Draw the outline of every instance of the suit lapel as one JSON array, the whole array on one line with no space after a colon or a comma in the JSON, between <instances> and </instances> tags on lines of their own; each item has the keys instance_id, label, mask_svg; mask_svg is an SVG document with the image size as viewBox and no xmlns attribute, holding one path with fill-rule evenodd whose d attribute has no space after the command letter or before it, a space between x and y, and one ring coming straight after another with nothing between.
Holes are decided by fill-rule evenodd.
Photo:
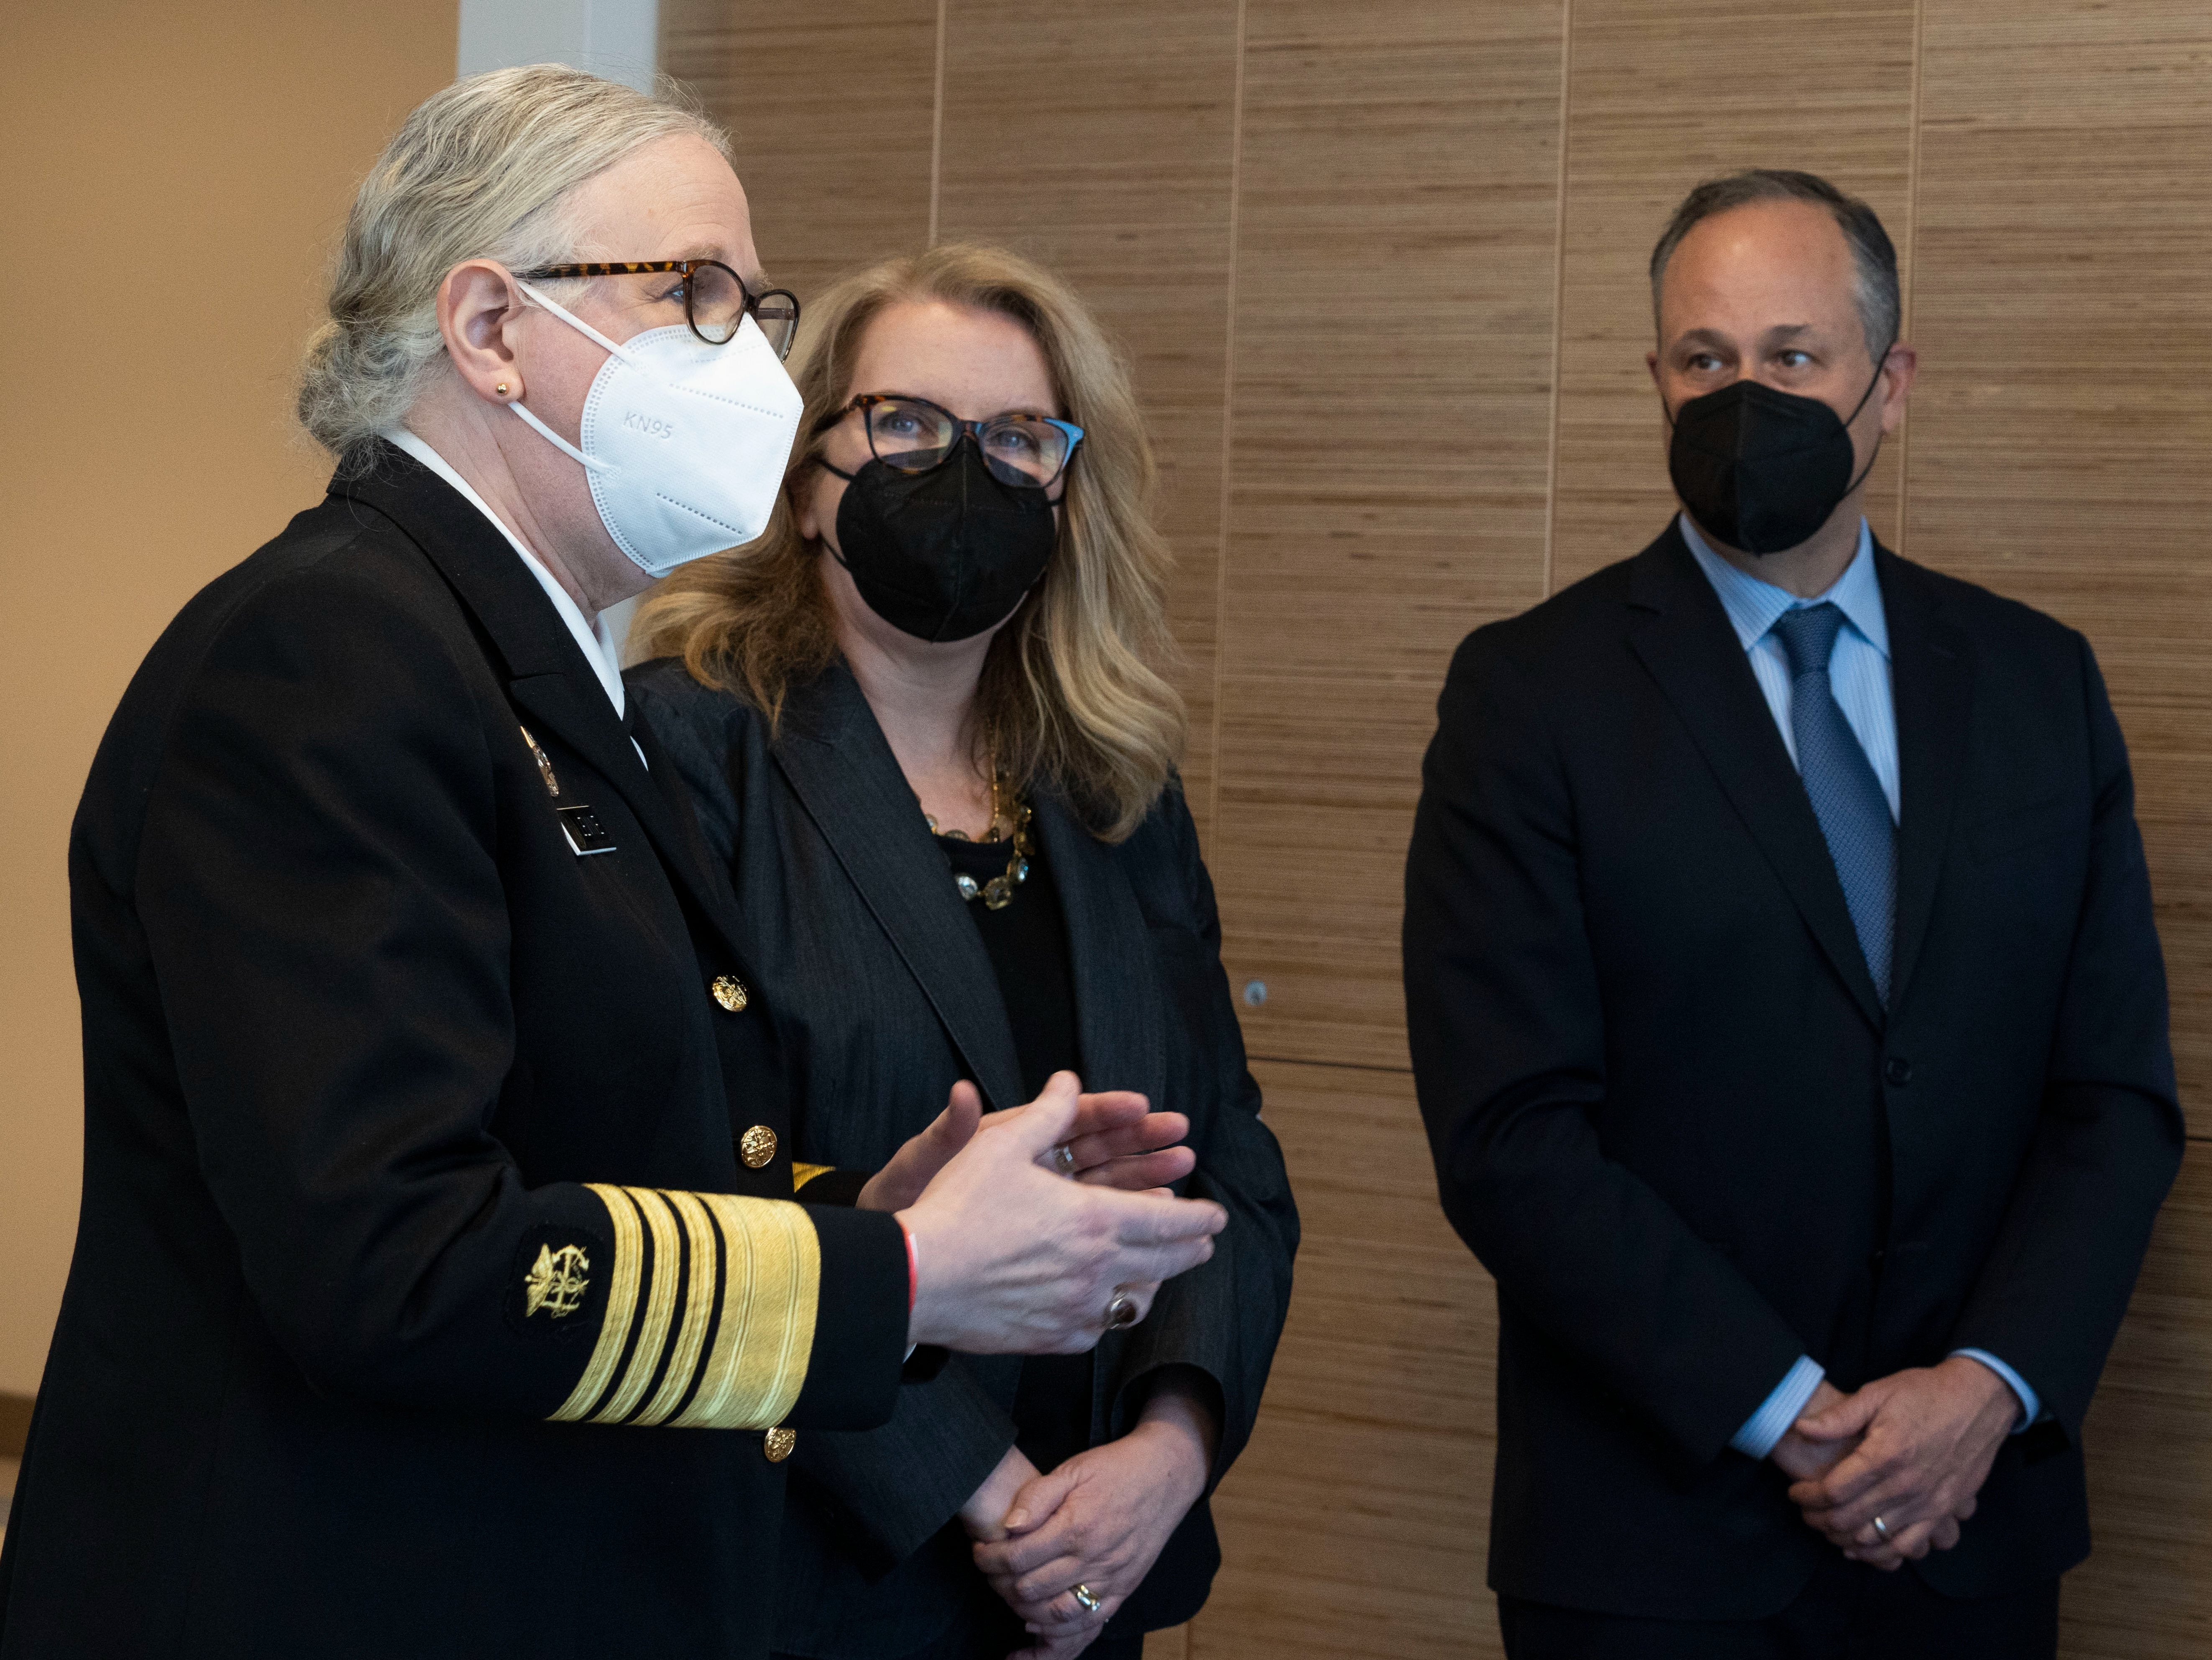
<instances>
[{"instance_id":1,"label":"suit lapel","mask_svg":"<svg viewBox=\"0 0 2212 1660\"><path fill-rule=\"evenodd\" d=\"M332 492L374 508L396 523L437 566L475 619L478 631L505 668L510 696L600 773L623 798L671 874L685 890L732 951L743 955L726 877L708 855L688 808L647 770L593 670L544 593L495 526L434 473L388 446L369 474L331 484ZM660 775L674 783L673 768L663 766Z\"/></svg>"},{"instance_id":2,"label":"suit lapel","mask_svg":"<svg viewBox=\"0 0 2212 1660\"><path fill-rule=\"evenodd\" d=\"M1127 877L1107 848L1085 830L1066 805L1048 792L1037 791L1035 806L1037 836L1063 911L1068 934L1083 1074L1086 1088L1132 1090L1145 1093L1158 1110L1170 1105L1161 1099L1165 1083L1164 1010L1146 922Z\"/></svg>"},{"instance_id":3,"label":"suit lapel","mask_svg":"<svg viewBox=\"0 0 2212 1660\"><path fill-rule=\"evenodd\" d=\"M1878 547L1877 565L1890 636L1892 674L1900 767L1900 848L1891 1006L1898 1007L1927 931L1962 781L1971 720L1974 675L1965 634L1942 618L1920 570Z\"/></svg>"},{"instance_id":4,"label":"suit lapel","mask_svg":"<svg viewBox=\"0 0 2212 1660\"><path fill-rule=\"evenodd\" d=\"M646 723L637 723L636 749L593 673L586 668L514 678L508 684L510 696L611 782L643 827L665 866L708 916L732 951L741 951L726 875L709 854L679 787L664 790L661 780L676 781L677 774ZM638 759L641 747L653 759L651 770Z\"/></svg>"},{"instance_id":5,"label":"suit lapel","mask_svg":"<svg viewBox=\"0 0 2212 1660\"><path fill-rule=\"evenodd\" d=\"M772 748L775 759L820 833L938 1014L992 1110L1019 1105L1024 1098L1012 1031L991 962L927 827L919 806L850 672L839 663L789 696L781 733Z\"/></svg>"},{"instance_id":6,"label":"suit lapel","mask_svg":"<svg viewBox=\"0 0 2212 1660\"><path fill-rule=\"evenodd\" d=\"M1866 1018L1879 1029L1885 1016L1851 922L1840 882L1814 814L1738 637L1674 526L1636 560L1631 570L1631 643L1682 721L1729 800Z\"/></svg>"}]
</instances>

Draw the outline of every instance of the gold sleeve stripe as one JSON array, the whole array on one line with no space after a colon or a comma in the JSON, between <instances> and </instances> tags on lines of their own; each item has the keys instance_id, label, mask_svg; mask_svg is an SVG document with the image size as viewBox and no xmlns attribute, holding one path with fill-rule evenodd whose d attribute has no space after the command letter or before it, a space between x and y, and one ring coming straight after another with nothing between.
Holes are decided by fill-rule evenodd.
<instances>
[{"instance_id":1,"label":"gold sleeve stripe","mask_svg":"<svg viewBox=\"0 0 2212 1660\"><path fill-rule=\"evenodd\" d=\"M673 1412L692 1384L714 1308L715 1281L721 1258L715 1228L700 1199L686 1191L670 1190L664 1196L684 1225L689 1266L682 1321L661 1385L634 1422L641 1426L659 1426Z\"/></svg>"},{"instance_id":2,"label":"gold sleeve stripe","mask_svg":"<svg viewBox=\"0 0 2212 1660\"><path fill-rule=\"evenodd\" d=\"M599 1198L610 1215L614 1236L614 1263L605 1311L593 1350L584 1372L566 1402L551 1416L553 1421L576 1421L586 1418L609 1383L629 1335L637 1296L642 1255L642 1236L635 1207L619 1188L591 1183L586 1187Z\"/></svg>"},{"instance_id":3,"label":"gold sleeve stripe","mask_svg":"<svg viewBox=\"0 0 2212 1660\"><path fill-rule=\"evenodd\" d=\"M785 1312L775 1369L767 1379L757 1414L759 1426L771 1428L789 1415L803 1389L818 1313L820 1266L818 1237L811 1221L801 1209L779 1207L774 1216L781 1237L787 1269Z\"/></svg>"},{"instance_id":4,"label":"gold sleeve stripe","mask_svg":"<svg viewBox=\"0 0 2212 1660\"><path fill-rule=\"evenodd\" d=\"M794 1192L803 1189L812 1180L831 1172L836 1167L830 1165L809 1164L794 1161L793 1165Z\"/></svg>"},{"instance_id":5,"label":"gold sleeve stripe","mask_svg":"<svg viewBox=\"0 0 2212 1660\"><path fill-rule=\"evenodd\" d=\"M726 1248L720 1319L697 1395L675 1422L678 1426L761 1429L774 1426L787 1415L801 1391L816 1323L820 1274L819 1249L812 1223L795 1203L703 1194L699 1196L718 1221Z\"/></svg>"},{"instance_id":6,"label":"gold sleeve stripe","mask_svg":"<svg viewBox=\"0 0 2212 1660\"><path fill-rule=\"evenodd\" d=\"M680 1254L677 1224L663 1195L656 1189L633 1187L625 1189L642 1213L652 1239L652 1280L639 1333L621 1383L608 1403L593 1416L593 1422L622 1423L634 1412L656 1372L671 1331L678 1289Z\"/></svg>"},{"instance_id":7,"label":"gold sleeve stripe","mask_svg":"<svg viewBox=\"0 0 2212 1660\"><path fill-rule=\"evenodd\" d=\"M725 1245L726 1270L723 1281L720 1315L714 1343L698 1394L676 1423L680 1427L714 1427L731 1410L737 1383L738 1356L747 1352L754 1338L755 1309L773 1306L774 1292L764 1285L753 1235L742 1215L729 1207L736 1203L720 1195L707 1195L704 1200L718 1223Z\"/></svg>"}]
</instances>

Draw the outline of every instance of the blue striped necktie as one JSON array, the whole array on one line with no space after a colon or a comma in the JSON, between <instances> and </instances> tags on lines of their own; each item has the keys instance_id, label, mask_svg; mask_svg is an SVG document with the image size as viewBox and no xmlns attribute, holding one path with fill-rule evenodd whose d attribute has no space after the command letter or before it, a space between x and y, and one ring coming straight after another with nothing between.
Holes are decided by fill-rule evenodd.
<instances>
[{"instance_id":1,"label":"blue striped necktie","mask_svg":"<svg viewBox=\"0 0 2212 1660\"><path fill-rule=\"evenodd\" d=\"M1886 1007L1890 992L1897 877L1897 836L1886 797L1874 769L1833 695L1827 670L1844 617L1837 605L1826 604L1785 611L1771 626L1789 660L1792 684L1790 713L1798 769L1841 883L1850 917L1879 998Z\"/></svg>"}]
</instances>

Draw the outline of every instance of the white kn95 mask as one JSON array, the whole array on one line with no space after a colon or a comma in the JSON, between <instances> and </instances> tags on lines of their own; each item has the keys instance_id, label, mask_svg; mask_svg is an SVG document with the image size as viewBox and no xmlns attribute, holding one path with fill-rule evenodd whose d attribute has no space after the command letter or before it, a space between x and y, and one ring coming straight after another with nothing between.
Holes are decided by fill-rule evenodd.
<instances>
[{"instance_id":1,"label":"white kn95 mask","mask_svg":"<svg viewBox=\"0 0 2212 1660\"><path fill-rule=\"evenodd\" d=\"M690 561L752 541L764 531L774 508L801 414L804 400L754 319L748 315L728 344L708 344L684 323L648 331L618 344L527 284L517 283L529 300L584 334L610 354L588 390L580 423L580 447L568 443L519 401L507 405L548 441L585 467L599 515L613 542L642 570L656 579Z\"/></svg>"}]
</instances>

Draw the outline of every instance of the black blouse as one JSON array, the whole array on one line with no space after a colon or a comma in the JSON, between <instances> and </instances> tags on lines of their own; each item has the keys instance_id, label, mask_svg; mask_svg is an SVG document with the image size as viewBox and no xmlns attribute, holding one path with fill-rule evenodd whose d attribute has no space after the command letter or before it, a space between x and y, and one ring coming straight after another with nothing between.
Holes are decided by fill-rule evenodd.
<instances>
[{"instance_id":1,"label":"black blouse","mask_svg":"<svg viewBox=\"0 0 2212 1660\"><path fill-rule=\"evenodd\" d=\"M980 897L966 906L992 964L1014 1040L1026 1098L1034 1099L1054 1071L1081 1070L1069 942L1064 915L1040 847L1030 853L1029 874L1006 906L994 910ZM1091 1355L1034 1356L1024 1362L1013 1410L1018 1446L1040 1470L1048 1470L1087 1446L1091 1412ZM937 836L952 873L972 877L978 885L1006 873L1011 842L976 843L961 837Z\"/></svg>"},{"instance_id":2,"label":"black blouse","mask_svg":"<svg viewBox=\"0 0 2212 1660\"><path fill-rule=\"evenodd\" d=\"M1079 1042L1068 936L1063 913L1041 848L1033 841L1029 874L1006 906L994 911L981 897L968 903L967 909L990 958L1008 1016L1027 1099L1034 1099L1054 1070L1079 1070ZM980 885L1006 873L1012 849L1011 842L979 842L940 835L936 839L953 873L969 875Z\"/></svg>"}]
</instances>

